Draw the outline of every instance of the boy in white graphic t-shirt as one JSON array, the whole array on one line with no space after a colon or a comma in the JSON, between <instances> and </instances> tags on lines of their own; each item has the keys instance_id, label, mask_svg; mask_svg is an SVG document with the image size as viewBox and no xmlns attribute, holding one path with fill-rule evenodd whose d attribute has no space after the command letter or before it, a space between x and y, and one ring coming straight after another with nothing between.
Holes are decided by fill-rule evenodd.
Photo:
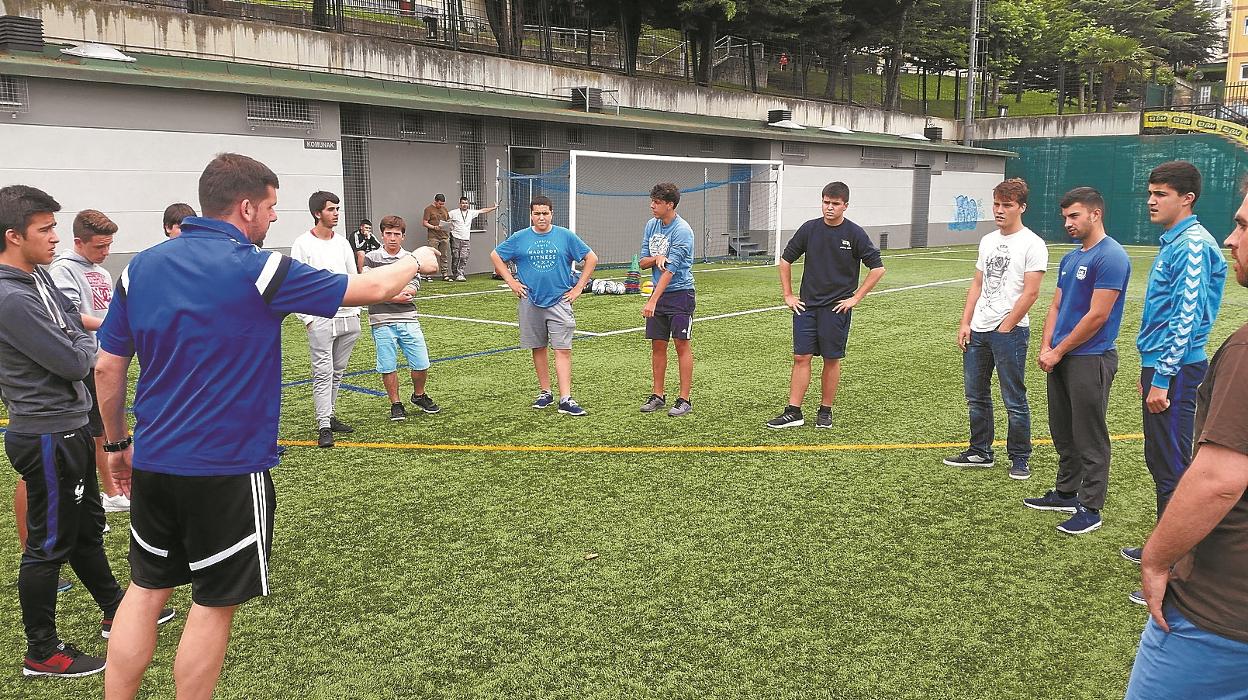
<instances>
[{"instance_id":1,"label":"boy in white graphic t-shirt","mask_svg":"<svg viewBox=\"0 0 1248 700\"><path fill-rule=\"evenodd\" d=\"M1042 278L1048 263L1047 247L1043 241L1022 223L1022 215L1026 210L1028 187L1022 179L1012 177L993 189L993 211L998 230L986 235L980 242L975 276L967 296L958 337L958 345L963 350L964 384L970 419L970 444L968 449L942 461L951 466L992 466L994 429L991 377L996 370L1008 416L1007 452L1010 462L1009 477L1026 480L1030 475L1028 462L1032 451L1029 408L1024 380L1029 338L1029 310L1037 299Z\"/></svg>"}]
</instances>

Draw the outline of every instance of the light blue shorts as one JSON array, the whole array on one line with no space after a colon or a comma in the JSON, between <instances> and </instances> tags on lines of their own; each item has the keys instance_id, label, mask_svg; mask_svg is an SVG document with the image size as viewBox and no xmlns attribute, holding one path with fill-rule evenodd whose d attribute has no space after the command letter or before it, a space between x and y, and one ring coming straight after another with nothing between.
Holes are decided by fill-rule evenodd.
<instances>
[{"instance_id":1,"label":"light blue shorts","mask_svg":"<svg viewBox=\"0 0 1248 700\"><path fill-rule=\"evenodd\" d=\"M1130 678L1125 700L1248 700L1248 643L1228 638L1203 630L1188 620L1172 605L1166 605L1162 611L1171 630L1167 635L1150 617L1142 637Z\"/></svg>"},{"instance_id":2,"label":"light blue shorts","mask_svg":"<svg viewBox=\"0 0 1248 700\"><path fill-rule=\"evenodd\" d=\"M431 364L422 330L419 322L401 322L371 327L372 333L376 348L377 372L383 374L397 372L397 353L401 349L410 370L417 371L427 370Z\"/></svg>"}]
</instances>

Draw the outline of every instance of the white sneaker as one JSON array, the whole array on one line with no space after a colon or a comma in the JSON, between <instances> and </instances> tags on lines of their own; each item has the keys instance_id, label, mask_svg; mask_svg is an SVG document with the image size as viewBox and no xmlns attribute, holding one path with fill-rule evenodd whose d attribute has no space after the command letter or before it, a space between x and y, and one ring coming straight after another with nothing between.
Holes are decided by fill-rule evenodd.
<instances>
[{"instance_id":1,"label":"white sneaker","mask_svg":"<svg viewBox=\"0 0 1248 700\"><path fill-rule=\"evenodd\" d=\"M128 512L131 506L130 501L124 494L119 494L111 497L101 492L101 498L103 506L105 512Z\"/></svg>"},{"instance_id":2,"label":"white sneaker","mask_svg":"<svg viewBox=\"0 0 1248 700\"><path fill-rule=\"evenodd\" d=\"M459 282L465 282L467 281L465 276L461 274L462 275L455 276L454 281Z\"/></svg>"}]
</instances>

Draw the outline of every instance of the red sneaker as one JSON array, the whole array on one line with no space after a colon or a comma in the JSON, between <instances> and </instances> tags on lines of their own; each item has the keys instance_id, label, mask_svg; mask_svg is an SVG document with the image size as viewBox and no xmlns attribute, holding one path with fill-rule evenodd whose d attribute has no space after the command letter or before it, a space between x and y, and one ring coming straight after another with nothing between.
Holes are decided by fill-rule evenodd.
<instances>
[{"instance_id":1,"label":"red sneaker","mask_svg":"<svg viewBox=\"0 0 1248 700\"><path fill-rule=\"evenodd\" d=\"M78 677L95 674L105 669L106 662L104 658L87 655L68 643L61 642L50 656L41 660L33 659L28 656L24 659L23 675L30 676Z\"/></svg>"}]
</instances>

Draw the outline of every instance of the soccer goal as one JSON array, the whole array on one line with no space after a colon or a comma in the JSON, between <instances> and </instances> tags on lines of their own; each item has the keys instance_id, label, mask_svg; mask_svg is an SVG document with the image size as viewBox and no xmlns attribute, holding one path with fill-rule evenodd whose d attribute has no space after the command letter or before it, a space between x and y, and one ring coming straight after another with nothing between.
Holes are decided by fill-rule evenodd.
<instances>
[{"instance_id":1,"label":"soccer goal","mask_svg":"<svg viewBox=\"0 0 1248 700\"><path fill-rule=\"evenodd\" d=\"M568 226L593 248L602 264L625 264L640 251L643 228L651 217L649 191L658 182L672 182L680 188L681 198L677 211L694 231L695 261L730 258L755 259L770 263L779 255L780 209L783 161L776 161L681 157L589 151L571 151L568 160Z\"/></svg>"}]
</instances>

